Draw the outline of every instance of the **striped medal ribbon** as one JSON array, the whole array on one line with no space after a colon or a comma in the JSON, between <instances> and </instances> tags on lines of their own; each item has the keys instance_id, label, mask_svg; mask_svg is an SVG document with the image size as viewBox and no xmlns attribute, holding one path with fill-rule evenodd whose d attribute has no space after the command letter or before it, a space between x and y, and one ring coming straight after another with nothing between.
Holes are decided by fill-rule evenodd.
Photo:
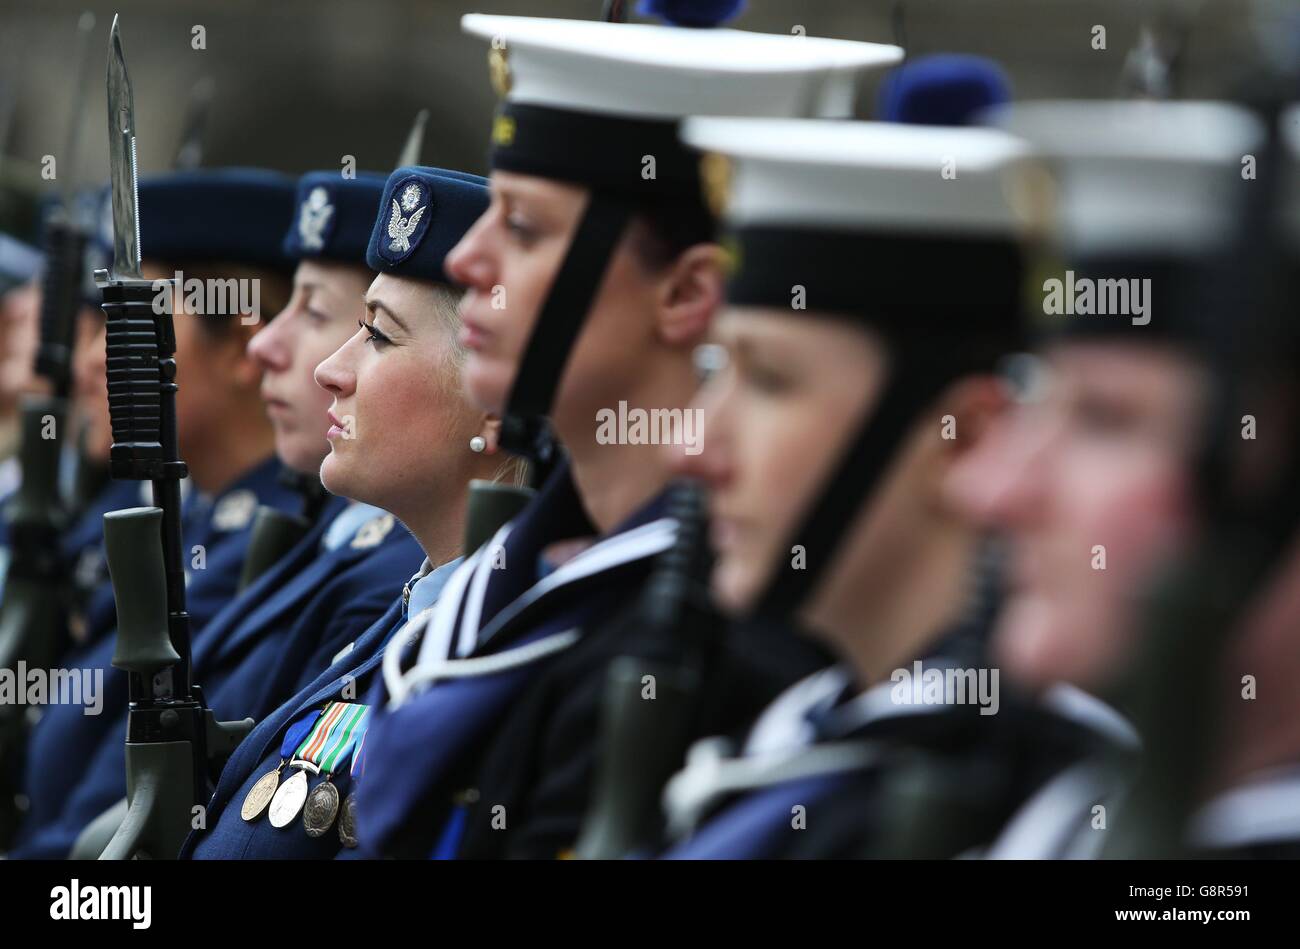
<instances>
[{"instance_id":1,"label":"striped medal ribbon","mask_svg":"<svg viewBox=\"0 0 1300 949\"><path fill-rule=\"evenodd\" d=\"M322 718L334 718L334 724L317 736L308 736L297 752L298 757L315 764L324 775L324 780L315 787L307 798L303 810L303 823L308 836L320 837L332 827L340 809L340 795L332 780L333 773L346 766L358 741L363 738L369 719L369 708L361 703L333 703L323 714Z\"/></svg>"},{"instance_id":2,"label":"striped medal ribbon","mask_svg":"<svg viewBox=\"0 0 1300 949\"><path fill-rule=\"evenodd\" d=\"M333 770L347 760L357 736L357 730L367 717L368 707L362 704L331 701L327 704L309 732L294 750L289 766L297 772L277 790L269 810L271 823L278 828L286 827L302 811L309 836L318 836L328 828L337 812L338 792L329 779ZM307 771L317 774L325 773L325 780L309 793ZM313 832L324 821L324 826Z\"/></svg>"}]
</instances>

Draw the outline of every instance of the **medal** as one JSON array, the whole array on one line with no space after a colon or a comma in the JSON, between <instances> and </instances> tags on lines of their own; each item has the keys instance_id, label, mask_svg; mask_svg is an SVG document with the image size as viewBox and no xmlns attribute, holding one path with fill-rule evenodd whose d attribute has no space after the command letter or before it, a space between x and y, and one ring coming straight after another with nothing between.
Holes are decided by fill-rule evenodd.
<instances>
[{"instance_id":1,"label":"medal","mask_svg":"<svg viewBox=\"0 0 1300 949\"><path fill-rule=\"evenodd\" d=\"M291 823L303 807L308 791L308 781L305 769L299 768L294 775L275 792L269 807L269 818L272 825L277 828L282 828ZM294 766L302 762L292 762Z\"/></svg>"},{"instance_id":2,"label":"medal","mask_svg":"<svg viewBox=\"0 0 1300 949\"><path fill-rule=\"evenodd\" d=\"M304 736L321 714L320 709L312 709L290 726L282 742L280 753L281 761L275 769L264 774L253 786L245 797L241 810L241 818L248 822L256 822L276 793L281 771Z\"/></svg>"},{"instance_id":3,"label":"medal","mask_svg":"<svg viewBox=\"0 0 1300 949\"><path fill-rule=\"evenodd\" d=\"M358 844L358 839L356 835L355 814L355 792L351 792L344 801L338 820L338 835L343 846L350 849L356 848Z\"/></svg>"},{"instance_id":4,"label":"medal","mask_svg":"<svg viewBox=\"0 0 1300 949\"><path fill-rule=\"evenodd\" d=\"M279 829L289 825L302 811L304 828L310 837L320 837L331 828L339 812L340 794L332 779L333 770L346 764L356 741L366 729L369 708L364 704L332 701L309 722L310 731L302 738L304 728L286 736L281 755L290 754L289 766L297 772L275 791L270 800L269 813L271 824ZM245 809L257 816L262 806L253 793L265 794L274 787L280 768L260 779L246 800ZM324 775L324 780L311 791L306 771ZM300 738L295 747L290 742L290 738Z\"/></svg>"},{"instance_id":5,"label":"medal","mask_svg":"<svg viewBox=\"0 0 1300 949\"><path fill-rule=\"evenodd\" d=\"M254 785L247 795L241 808L241 818L248 822L254 821L261 815L276 792L283 761L277 768L264 774Z\"/></svg>"},{"instance_id":6,"label":"medal","mask_svg":"<svg viewBox=\"0 0 1300 949\"><path fill-rule=\"evenodd\" d=\"M312 790L306 801L303 812L303 823L309 837L319 837L326 833L333 824L339 810L339 792L328 776Z\"/></svg>"},{"instance_id":7,"label":"medal","mask_svg":"<svg viewBox=\"0 0 1300 949\"><path fill-rule=\"evenodd\" d=\"M342 804L342 809L338 821L338 834L342 846L349 849L355 849L359 843L356 831L356 786L364 770L364 753L365 739L368 732L369 720L367 720L356 745L350 769L353 787Z\"/></svg>"}]
</instances>

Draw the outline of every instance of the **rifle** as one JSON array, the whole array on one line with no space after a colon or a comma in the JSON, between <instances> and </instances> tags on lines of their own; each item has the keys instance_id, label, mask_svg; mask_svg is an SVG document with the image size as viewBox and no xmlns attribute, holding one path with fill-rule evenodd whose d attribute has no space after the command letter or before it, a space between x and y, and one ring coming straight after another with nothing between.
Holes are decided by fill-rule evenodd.
<instances>
[{"instance_id":1,"label":"rifle","mask_svg":"<svg viewBox=\"0 0 1300 949\"><path fill-rule=\"evenodd\" d=\"M21 406L19 459L23 482L6 510L11 539L12 561L0 610L0 668L16 668L20 661L33 668L49 668L62 652L67 630L68 576L59 551L59 538L71 519L70 512L58 489L62 440L71 383L71 360L77 313L80 307L86 237L74 220L72 187L89 58L89 36L94 23L93 13L85 12L79 22L79 50L64 162L61 206L52 211L44 232L45 271L43 278L39 344L34 363L35 372L49 381L49 394L28 396ZM0 761L6 765L0 785L8 784L25 743L25 718L20 705L0 706ZM5 785L0 793L0 846L6 845L18 822L13 789Z\"/></svg>"},{"instance_id":2,"label":"rifle","mask_svg":"<svg viewBox=\"0 0 1300 949\"><path fill-rule=\"evenodd\" d=\"M583 859L621 858L655 846L661 827L660 793L668 779L684 760L687 747L708 705L710 685L723 638L722 624L710 605L707 583L711 562L706 540L707 518L702 487L686 481L673 487L668 513L678 521L679 531L673 546L661 554L627 623L626 638L634 651L636 641L647 633L657 642L672 642L672 659L648 659L631 652L614 660L608 669L601 715L602 756L592 801L575 851ZM644 676L653 676L656 693L654 702L643 699Z\"/></svg>"},{"instance_id":3,"label":"rifle","mask_svg":"<svg viewBox=\"0 0 1300 949\"><path fill-rule=\"evenodd\" d=\"M175 857L190 827L194 808L205 801L210 753L229 753L253 723L217 723L190 676L190 628L186 605L182 547L180 481L188 473L177 448L175 343L170 280L148 281L141 276L133 99L116 16L111 29L107 82L114 245L113 270L96 272L107 320L107 382L114 441L109 453L112 478L151 481L154 506L110 512L103 518L106 553L120 624L112 664L128 673L129 705L126 749L128 806L125 818L100 858Z\"/></svg>"}]
</instances>

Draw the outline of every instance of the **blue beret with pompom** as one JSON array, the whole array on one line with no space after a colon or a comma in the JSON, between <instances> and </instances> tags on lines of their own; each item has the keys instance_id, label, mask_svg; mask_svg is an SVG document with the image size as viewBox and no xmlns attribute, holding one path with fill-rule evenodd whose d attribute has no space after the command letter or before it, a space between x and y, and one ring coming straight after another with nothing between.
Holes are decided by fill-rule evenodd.
<instances>
[{"instance_id":1,"label":"blue beret with pompom","mask_svg":"<svg viewBox=\"0 0 1300 949\"><path fill-rule=\"evenodd\" d=\"M986 109L1006 103L1010 97L1010 86L1006 75L996 63L983 57L964 54L936 54L915 59L892 70L883 81L879 98L879 119L900 123L947 126L973 125L976 115Z\"/></svg>"},{"instance_id":2,"label":"blue beret with pompom","mask_svg":"<svg viewBox=\"0 0 1300 949\"><path fill-rule=\"evenodd\" d=\"M715 27L732 19L740 13L744 6L744 0L641 0L637 9L639 15L659 18L670 24L683 27L704 28Z\"/></svg>"}]
</instances>

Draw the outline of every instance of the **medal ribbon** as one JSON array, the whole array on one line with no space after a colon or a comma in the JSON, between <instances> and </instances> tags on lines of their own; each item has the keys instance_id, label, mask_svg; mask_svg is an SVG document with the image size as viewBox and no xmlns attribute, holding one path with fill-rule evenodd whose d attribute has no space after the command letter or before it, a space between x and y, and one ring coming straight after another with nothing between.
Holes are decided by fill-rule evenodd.
<instances>
[{"instance_id":1,"label":"medal ribbon","mask_svg":"<svg viewBox=\"0 0 1300 949\"><path fill-rule=\"evenodd\" d=\"M350 772L354 783L364 770L364 743L366 735L368 732L369 718L368 716L363 726L360 730L360 735L357 741Z\"/></svg>"},{"instance_id":2,"label":"medal ribbon","mask_svg":"<svg viewBox=\"0 0 1300 949\"><path fill-rule=\"evenodd\" d=\"M302 740L293 757L316 764L323 773L332 773L339 764L346 761L359 734L359 727L364 732L364 723L368 715L368 706L358 703L331 702L326 707L309 734Z\"/></svg>"},{"instance_id":3,"label":"medal ribbon","mask_svg":"<svg viewBox=\"0 0 1300 949\"><path fill-rule=\"evenodd\" d=\"M321 715L321 709L312 709L291 725L287 731L280 748L280 758L285 759L290 758L294 750Z\"/></svg>"}]
</instances>

